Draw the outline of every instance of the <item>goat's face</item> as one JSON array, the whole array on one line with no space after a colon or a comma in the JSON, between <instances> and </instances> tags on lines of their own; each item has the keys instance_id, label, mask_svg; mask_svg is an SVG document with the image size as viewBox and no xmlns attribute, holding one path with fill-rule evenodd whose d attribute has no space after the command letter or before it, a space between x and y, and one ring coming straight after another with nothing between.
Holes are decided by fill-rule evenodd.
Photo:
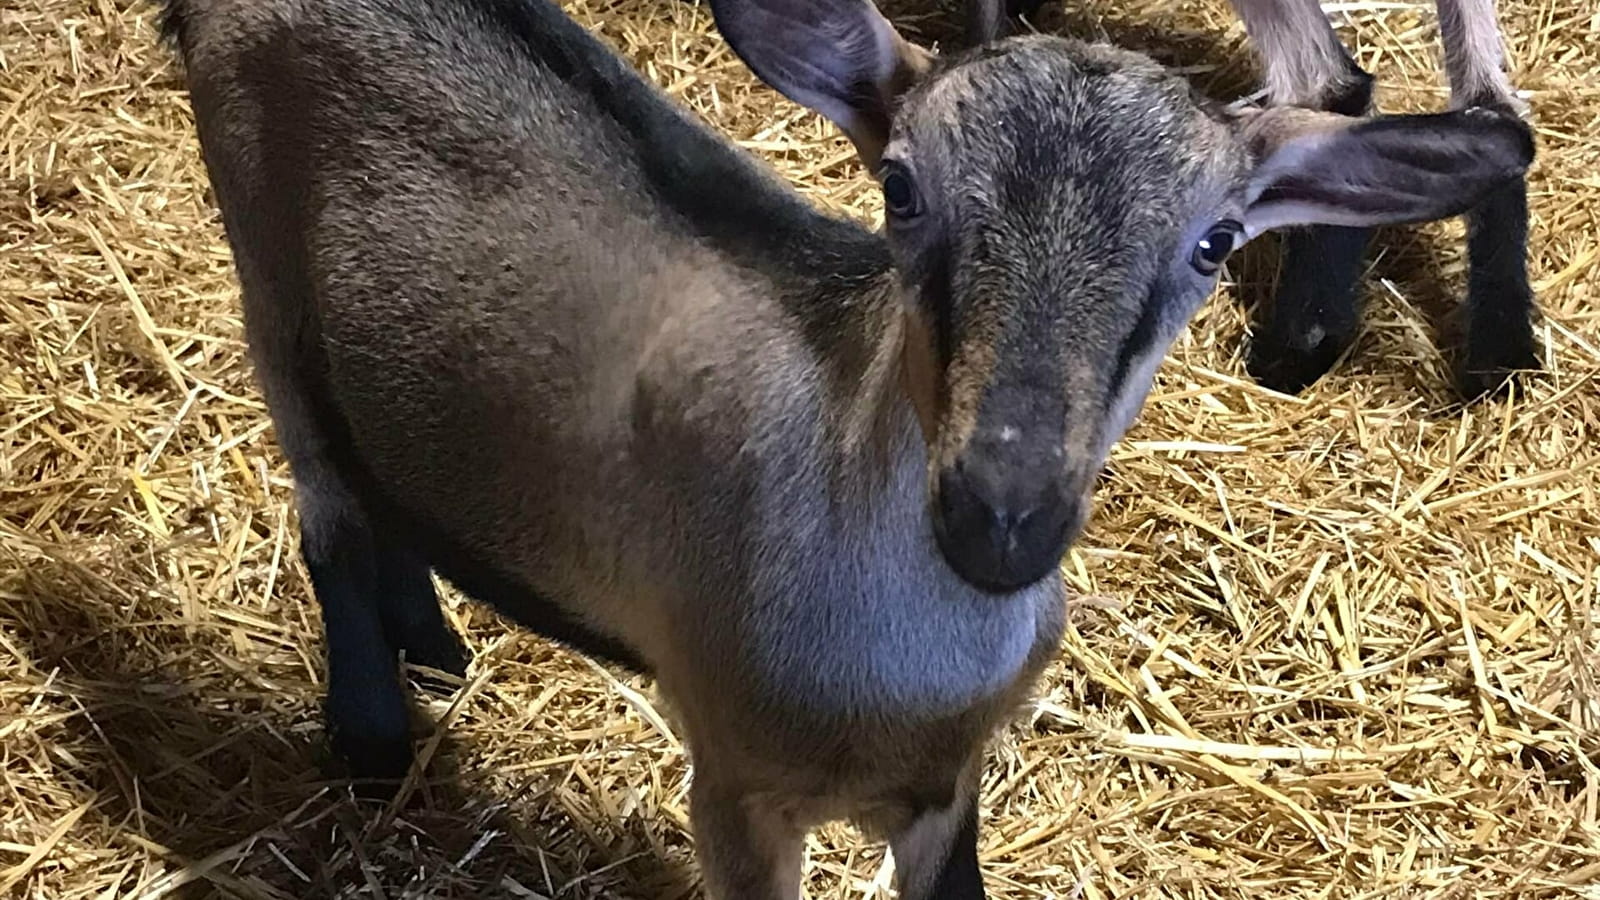
<instances>
[{"instance_id":1,"label":"goat's face","mask_svg":"<svg viewBox=\"0 0 1600 900\"><path fill-rule=\"evenodd\" d=\"M843 126L883 185L889 241L901 276L907 317L906 373L929 447L931 516L941 552L959 577L996 594L1016 590L1049 575L1086 519L1093 483L1109 451L1140 407L1164 352L1210 291L1227 254L1264 230L1293 224L1374 225L1457 215L1528 166L1533 151L1527 127L1510 116L1475 110L1361 120L1293 108L1230 113L1195 97L1186 82L1137 53L1038 35L1006 39L938 61L903 40L866 0L713 0L718 25L760 77Z\"/></svg>"},{"instance_id":2,"label":"goat's face","mask_svg":"<svg viewBox=\"0 0 1600 900\"><path fill-rule=\"evenodd\" d=\"M1086 519L1092 487L1110 445L1122 434L1140 404L1166 348L1211 290L1223 257L1242 238L1237 195L1248 157L1225 125L1194 102L1187 84L1142 56L1045 38L1010 40L942 61L901 101L877 171L885 194L887 232L903 281L909 316L917 396L930 445L934 529L945 557L962 577L985 590L1008 591L1036 581L1051 570Z\"/></svg>"}]
</instances>

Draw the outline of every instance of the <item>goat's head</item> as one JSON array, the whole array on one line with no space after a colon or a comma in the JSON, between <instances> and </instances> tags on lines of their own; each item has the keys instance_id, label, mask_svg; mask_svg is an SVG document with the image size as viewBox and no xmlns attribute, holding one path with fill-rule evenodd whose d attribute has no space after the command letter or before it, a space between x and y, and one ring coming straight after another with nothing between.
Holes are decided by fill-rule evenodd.
<instances>
[{"instance_id":1,"label":"goat's head","mask_svg":"<svg viewBox=\"0 0 1600 900\"><path fill-rule=\"evenodd\" d=\"M1184 80L1137 53L1050 37L1015 37L938 59L902 39L867 0L713 0L719 29L760 78L839 124L882 183L888 238L900 277L907 321L906 379L928 441L934 531L947 561L962 578L985 590L1007 593L1049 574L1086 519L1092 487L1107 454L1140 408L1165 350L1212 290L1228 253L1269 228L1313 224L1368 225L1426 220L1460 214L1490 189L1523 172L1533 156L1529 130L1516 118L1486 111L1357 119L1298 109L1227 111L1196 96Z\"/></svg>"}]
</instances>

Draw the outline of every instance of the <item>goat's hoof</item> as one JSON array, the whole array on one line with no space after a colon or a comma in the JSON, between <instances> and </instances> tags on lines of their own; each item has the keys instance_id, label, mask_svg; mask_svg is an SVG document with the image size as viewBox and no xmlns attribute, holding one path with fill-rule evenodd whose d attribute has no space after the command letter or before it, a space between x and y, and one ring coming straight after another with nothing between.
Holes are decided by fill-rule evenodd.
<instances>
[{"instance_id":1,"label":"goat's hoof","mask_svg":"<svg viewBox=\"0 0 1600 900\"><path fill-rule=\"evenodd\" d=\"M405 649L405 659L408 665L423 670L431 670L449 677L443 678L425 671L415 671L409 675L418 686L432 694L443 696L452 693L466 676L471 654L459 637L447 629L441 629L438 634Z\"/></svg>"},{"instance_id":2,"label":"goat's hoof","mask_svg":"<svg viewBox=\"0 0 1600 900\"><path fill-rule=\"evenodd\" d=\"M357 735L335 732L332 737L333 752L353 784L353 789L357 796L366 799L386 800L393 797L412 766L413 754L409 733L403 737Z\"/></svg>"},{"instance_id":3,"label":"goat's hoof","mask_svg":"<svg viewBox=\"0 0 1600 900\"><path fill-rule=\"evenodd\" d=\"M352 690L350 682L335 681L324 707L324 719L335 761L333 767L357 782L394 782L393 786L358 787L358 794L379 796L389 795L409 771L412 761L412 709L398 680L391 680L376 689Z\"/></svg>"},{"instance_id":4,"label":"goat's hoof","mask_svg":"<svg viewBox=\"0 0 1600 900\"><path fill-rule=\"evenodd\" d=\"M1468 402L1503 396L1515 381L1520 372L1536 371L1542 368L1536 340L1529 334L1524 341L1519 340L1500 343L1492 352L1479 351L1470 353L1457 375L1457 387L1463 399Z\"/></svg>"},{"instance_id":5,"label":"goat's hoof","mask_svg":"<svg viewBox=\"0 0 1600 900\"><path fill-rule=\"evenodd\" d=\"M1254 340L1246 363L1247 371L1262 386L1284 394L1298 394L1315 382L1328 372L1343 352L1349 342L1326 335L1318 342L1303 348L1292 343L1261 335Z\"/></svg>"},{"instance_id":6,"label":"goat's hoof","mask_svg":"<svg viewBox=\"0 0 1600 900\"><path fill-rule=\"evenodd\" d=\"M1464 349L1456 378L1458 389L1463 399L1469 402L1503 394L1521 371L1535 371L1541 368L1541 349L1527 312L1533 305L1530 289L1524 284L1475 284L1466 308L1489 312L1469 318Z\"/></svg>"}]
</instances>

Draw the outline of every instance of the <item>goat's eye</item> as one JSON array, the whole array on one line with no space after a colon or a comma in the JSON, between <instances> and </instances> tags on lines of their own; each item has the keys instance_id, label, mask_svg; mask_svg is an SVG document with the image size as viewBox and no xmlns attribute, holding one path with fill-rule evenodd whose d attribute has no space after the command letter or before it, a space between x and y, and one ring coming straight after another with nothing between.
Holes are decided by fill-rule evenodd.
<instances>
[{"instance_id":1,"label":"goat's eye","mask_svg":"<svg viewBox=\"0 0 1600 900\"><path fill-rule=\"evenodd\" d=\"M891 216L901 219L910 219L922 213L921 199L911 175L901 164L890 161L884 161L880 174L886 209Z\"/></svg>"},{"instance_id":2,"label":"goat's eye","mask_svg":"<svg viewBox=\"0 0 1600 900\"><path fill-rule=\"evenodd\" d=\"M1215 275L1232 251L1241 243L1239 239L1243 231L1242 224L1231 220L1224 220L1214 225L1194 247L1189 264L1200 274L1208 277Z\"/></svg>"}]
</instances>

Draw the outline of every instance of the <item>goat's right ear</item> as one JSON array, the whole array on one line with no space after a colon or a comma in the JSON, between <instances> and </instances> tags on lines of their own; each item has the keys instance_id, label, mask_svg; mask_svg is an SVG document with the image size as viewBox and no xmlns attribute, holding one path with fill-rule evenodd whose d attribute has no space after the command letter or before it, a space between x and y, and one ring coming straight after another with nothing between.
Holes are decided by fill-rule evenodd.
<instances>
[{"instance_id":1,"label":"goat's right ear","mask_svg":"<svg viewBox=\"0 0 1600 900\"><path fill-rule=\"evenodd\" d=\"M1466 109L1437 114L1384 116L1360 119L1289 107L1240 114L1234 124L1255 162L1244 220L1248 237L1278 227L1321 224L1365 227L1425 221L1459 215L1479 203L1485 195L1523 175L1534 157L1531 129L1516 116L1496 110Z\"/></svg>"},{"instance_id":2,"label":"goat's right ear","mask_svg":"<svg viewBox=\"0 0 1600 900\"><path fill-rule=\"evenodd\" d=\"M822 114L845 131L870 169L876 169L888 137L892 111L899 96L925 73L932 59L928 52L904 40L869 0L711 0L716 26L733 50L760 79L790 99Z\"/></svg>"}]
</instances>

